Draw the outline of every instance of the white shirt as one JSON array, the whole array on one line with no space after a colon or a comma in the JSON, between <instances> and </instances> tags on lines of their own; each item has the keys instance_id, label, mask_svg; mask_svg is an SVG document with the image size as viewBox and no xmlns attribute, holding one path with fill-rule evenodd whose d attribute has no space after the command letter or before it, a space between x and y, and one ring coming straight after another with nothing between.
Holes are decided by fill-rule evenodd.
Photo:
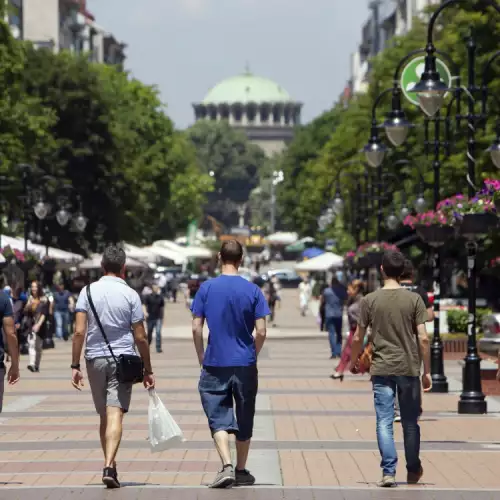
<instances>
[{"instance_id":1,"label":"white shirt","mask_svg":"<svg viewBox=\"0 0 500 500\"><path fill-rule=\"evenodd\" d=\"M141 301L137 292L127 285L125 281L117 277L105 276L90 286L91 296L97 313L116 357L122 354L135 354L135 342L130 325L144 320L144 316ZM111 355L88 302L86 288L85 286L80 293L76 306L76 312L85 312L87 316L87 331L85 357L89 359L104 357L110 357Z\"/></svg>"}]
</instances>

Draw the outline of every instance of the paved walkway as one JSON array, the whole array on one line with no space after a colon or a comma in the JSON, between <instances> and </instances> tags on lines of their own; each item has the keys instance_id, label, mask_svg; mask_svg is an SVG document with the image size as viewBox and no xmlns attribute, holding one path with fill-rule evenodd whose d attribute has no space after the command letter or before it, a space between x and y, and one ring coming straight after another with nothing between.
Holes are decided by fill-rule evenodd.
<instances>
[{"instance_id":1,"label":"paved walkway","mask_svg":"<svg viewBox=\"0 0 500 500\"><path fill-rule=\"evenodd\" d=\"M134 393L132 410L126 418L124 438L118 459L118 465L124 488L118 492L105 492L100 483L102 462L97 433L97 417L94 412L88 386L81 394L73 390L69 381L70 345L58 343L55 350L44 352L40 374L32 374L23 368L20 385L8 389L0 425L0 500L60 500L67 499L92 500L116 498L130 500L151 498L166 499L326 499L473 499L500 499L500 405L490 397L488 416L460 416L456 414L458 395L456 391L446 395L425 394L422 427L422 455L425 474L421 486L408 487L403 481L397 489L381 491L374 486L380 475L372 398L368 377L347 376L343 383L328 378L332 368L325 340L279 340L268 342L260 361L260 389L255 436L249 466L258 479L258 487L219 492L205 488L219 466L197 395L198 370L191 342L170 341L162 355L153 354L160 395L182 428L188 441L180 448L156 455L151 454L147 440L147 393L138 387ZM402 456L398 469L398 480L405 481L404 460ZM458 375L459 369L455 362L446 365L451 375ZM401 428L396 424L395 431L398 447L402 449ZM452 381L453 391L460 385Z\"/></svg>"}]
</instances>

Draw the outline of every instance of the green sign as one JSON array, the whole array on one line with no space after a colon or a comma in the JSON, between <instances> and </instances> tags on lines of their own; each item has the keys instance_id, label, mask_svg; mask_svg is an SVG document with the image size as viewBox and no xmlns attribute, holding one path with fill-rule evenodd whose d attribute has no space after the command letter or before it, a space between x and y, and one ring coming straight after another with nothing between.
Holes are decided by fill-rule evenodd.
<instances>
[{"instance_id":1,"label":"green sign","mask_svg":"<svg viewBox=\"0 0 500 500\"><path fill-rule=\"evenodd\" d=\"M410 92L413 88L420 80L425 68L425 56L420 56L411 60L404 68L401 75L401 79L400 83L403 94L412 104L419 106L419 102L417 94ZM449 86L451 85L452 76L450 71L446 64L440 59L436 57L436 65L442 81Z\"/></svg>"},{"instance_id":2,"label":"green sign","mask_svg":"<svg viewBox=\"0 0 500 500\"><path fill-rule=\"evenodd\" d=\"M187 229L186 242L187 246L192 246L195 244L196 240L197 233L198 227L197 222L196 220L192 220L189 224Z\"/></svg>"}]
</instances>

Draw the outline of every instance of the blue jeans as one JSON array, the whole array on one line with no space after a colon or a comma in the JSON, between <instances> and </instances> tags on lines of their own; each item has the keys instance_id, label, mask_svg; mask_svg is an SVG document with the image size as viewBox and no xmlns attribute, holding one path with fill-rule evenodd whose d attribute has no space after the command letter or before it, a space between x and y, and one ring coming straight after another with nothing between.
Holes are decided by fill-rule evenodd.
<instances>
[{"instance_id":1,"label":"blue jeans","mask_svg":"<svg viewBox=\"0 0 500 500\"><path fill-rule=\"evenodd\" d=\"M162 319L148 319L147 322L148 336L149 346L152 343L153 331L155 331L156 341L156 348L157 352L161 352L161 341L162 323Z\"/></svg>"},{"instance_id":2,"label":"blue jeans","mask_svg":"<svg viewBox=\"0 0 500 500\"><path fill-rule=\"evenodd\" d=\"M325 326L328 333L331 350L331 355L334 356L340 357L342 349L342 317L325 317Z\"/></svg>"},{"instance_id":3,"label":"blue jeans","mask_svg":"<svg viewBox=\"0 0 500 500\"><path fill-rule=\"evenodd\" d=\"M54 311L54 316L56 327L56 337L60 339L67 338L69 333L68 329L69 327L70 315L69 311L58 311Z\"/></svg>"},{"instance_id":4,"label":"blue jeans","mask_svg":"<svg viewBox=\"0 0 500 500\"><path fill-rule=\"evenodd\" d=\"M395 413L394 409L396 392L399 401L404 440L405 455L408 472L419 472L421 465L419 456L420 448L420 428L418 423L421 401L420 377L400 376L372 376L372 380L376 415L376 428L379 450L382 458L381 465L384 475L395 476L398 458L394 441L393 428Z\"/></svg>"}]
</instances>

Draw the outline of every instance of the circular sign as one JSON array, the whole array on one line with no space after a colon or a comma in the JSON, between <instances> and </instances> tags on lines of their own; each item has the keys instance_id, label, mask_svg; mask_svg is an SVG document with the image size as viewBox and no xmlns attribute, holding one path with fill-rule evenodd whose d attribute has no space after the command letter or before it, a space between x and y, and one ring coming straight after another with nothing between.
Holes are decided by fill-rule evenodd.
<instances>
[{"instance_id":1,"label":"circular sign","mask_svg":"<svg viewBox=\"0 0 500 500\"><path fill-rule=\"evenodd\" d=\"M404 68L401 74L401 78L400 83L402 91L407 100L413 104L419 106L418 94L410 92L413 88L420 80L425 68L425 56L420 56L411 60ZM442 80L447 86L451 85L452 76L450 71L446 64L440 59L436 57L436 66Z\"/></svg>"}]
</instances>

